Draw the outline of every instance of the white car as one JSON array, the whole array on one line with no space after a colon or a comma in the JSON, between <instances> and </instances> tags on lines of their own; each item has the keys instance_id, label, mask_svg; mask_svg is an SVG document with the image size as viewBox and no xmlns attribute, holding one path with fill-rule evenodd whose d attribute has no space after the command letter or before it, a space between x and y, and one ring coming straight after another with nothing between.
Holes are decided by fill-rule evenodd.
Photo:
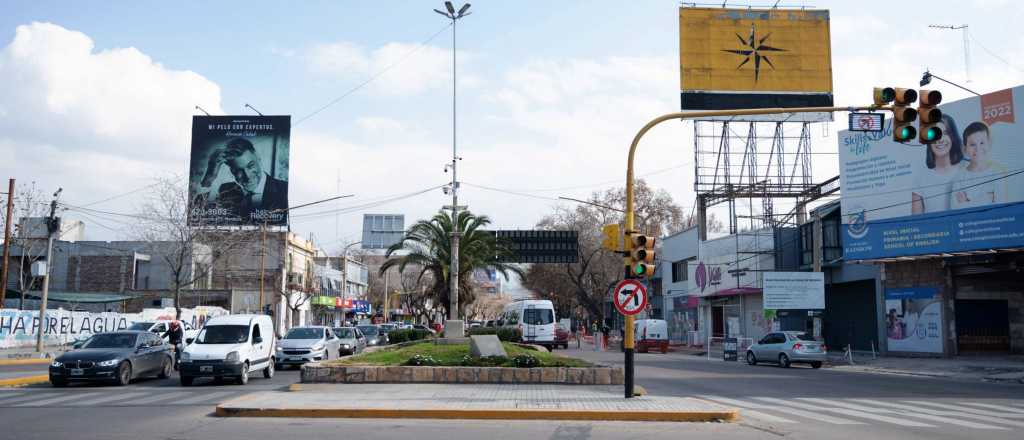
<instances>
[{"instance_id":1,"label":"white car","mask_svg":"<svg viewBox=\"0 0 1024 440\"><path fill-rule=\"evenodd\" d=\"M275 354L276 342L271 317L264 315L226 315L208 319L194 341L183 350L180 360L180 380L182 386L190 386L197 377L209 377L220 379L231 377L240 385L247 384L251 372L262 371L264 378L272 378L275 371Z\"/></svg>"},{"instance_id":2,"label":"white car","mask_svg":"<svg viewBox=\"0 0 1024 440\"><path fill-rule=\"evenodd\" d=\"M167 331L172 320L156 320L152 321L145 321L135 322L125 330L133 330L148 331L158 335L162 335ZM183 339L187 345L189 340L194 340L198 334L198 330L193 328L191 324L185 321L178 321L182 325L184 338ZM164 341L167 342L168 338L164 336Z\"/></svg>"}]
</instances>

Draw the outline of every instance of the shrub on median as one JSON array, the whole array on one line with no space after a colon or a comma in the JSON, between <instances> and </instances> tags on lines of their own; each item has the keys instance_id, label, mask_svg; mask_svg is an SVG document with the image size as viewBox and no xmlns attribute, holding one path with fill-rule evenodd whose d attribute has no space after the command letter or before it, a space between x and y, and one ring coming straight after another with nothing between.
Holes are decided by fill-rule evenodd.
<instances>
[{"instance_id":1,"label":"shrub on median","mask_svg":"<svg viewBox=\"0 0 1024 440\"><path fill-rule=\"evenodd\" d=\"M521 330L514 328L508 328L502 327L498 328L492 327L478 327L476 328L469 329L468 333L470 336L477 335L497 335L500 341L507 342L521 342Z\"/></svg>"},{"instance_id":2,"label":"shrub on median","mask_svg":"<svg viewBox=\"0 0 1024 440\"><path fill-rule=\"evenodd\" d=\"M429 337L433 334L427 330L415 329L404 329L402 330L395 330L388 333L389 342L393 344L411 341L421 340Z\"/></svg>"}]
</instances>

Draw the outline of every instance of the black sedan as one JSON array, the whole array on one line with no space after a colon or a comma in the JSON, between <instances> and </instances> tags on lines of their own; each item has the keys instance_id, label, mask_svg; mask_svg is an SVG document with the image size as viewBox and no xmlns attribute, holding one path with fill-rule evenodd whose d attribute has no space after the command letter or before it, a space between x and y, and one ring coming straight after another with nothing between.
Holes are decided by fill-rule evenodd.
<instances>
[{"instance_id":1,"label":"black sedan","mask_svg":"<svg viewBox=\"0 0 1024 440\"><path fill-rule=\"evenodd\" d=\"M95 334L80 348L66 353L56 358L49 367L49 380L54 387L65 387L69 382L90 381L112 382L118 385L126 385L134 378L153 375L163 379L169 377L173 368L173 353L170 346L164 343L160 336L146 331L121 331Z\"/></svg>"}]
</instances>

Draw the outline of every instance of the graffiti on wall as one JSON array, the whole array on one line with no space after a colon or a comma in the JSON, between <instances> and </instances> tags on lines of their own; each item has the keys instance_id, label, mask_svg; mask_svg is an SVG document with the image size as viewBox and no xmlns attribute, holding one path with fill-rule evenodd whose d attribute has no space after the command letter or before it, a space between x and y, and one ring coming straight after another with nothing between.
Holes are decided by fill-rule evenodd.
<instances>
[{"instance_id":1,"label":"graffiti on wall","mask_svg":"<svg viewBox=\"0 0 1024 440\"><path fill-rule=\"evenodd\" d=\"M174 308L168 309L145 309L140 313L100 313L67 311L62 309L48 310L44 322L41 326L38 311L10 309L0 309L0 348L30 347L34 345L41 329L44 337L44 344L49 345L68 344L95 333L122 330L137 322L175 319ZM227 310L217 307L198 307L194 309L182 309L182 320L189 322L196 328L201 327L209 317L227 314Z\"/></svg>"}]
</instances>

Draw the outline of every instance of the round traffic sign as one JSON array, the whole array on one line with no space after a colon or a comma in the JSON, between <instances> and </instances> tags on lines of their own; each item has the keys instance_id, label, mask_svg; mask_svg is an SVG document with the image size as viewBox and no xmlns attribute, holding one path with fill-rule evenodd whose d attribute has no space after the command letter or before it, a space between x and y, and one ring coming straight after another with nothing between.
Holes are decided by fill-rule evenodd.
<instances>
[{"instance_id":1,"label":"round traffic sign","mask_svg":"<svg viewBox=\"0 0 1024 440\"><path fill-rule=\"evenodd\" d=\"M647 294L646 287L637 280L627 279L622 281L617 285L613 294L613 302L618 311L624 315L634 315L643 311L647 304Z\"/></svg>"}]
</instances>

